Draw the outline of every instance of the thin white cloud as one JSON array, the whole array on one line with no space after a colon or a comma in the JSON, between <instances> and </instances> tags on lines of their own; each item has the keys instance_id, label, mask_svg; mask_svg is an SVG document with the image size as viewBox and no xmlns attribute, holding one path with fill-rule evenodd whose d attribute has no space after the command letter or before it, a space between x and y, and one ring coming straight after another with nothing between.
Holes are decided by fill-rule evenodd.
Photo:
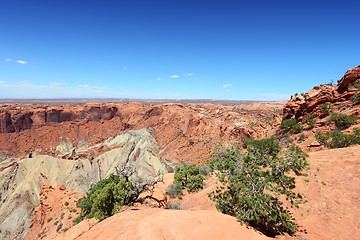
<instances>
[{"instance_id":1,"label":"thin white cloud","mask_svg":"<svg viewBox=\"0 0 360 240\"><path fill-rule=\"evenodd\" d=\"M163 79L161 78L157 78L158 81L161 81Z\"/></svg>"},{"instance_id":2,"label":"thin white cloud","mask_svg":"<svg viewBox=\"0 0 360 240\"><path fill-rule=\"evenodd\" d=\"M20 64L27 64L27 62L23 60L17 60L16 62Z\"/></svg>"},{"instance_id":3,"label":"thin white cloud","mask_svg":"<svg viewBox=\"0 0 360 240\"><path fill-rule=\"evenodd\" d=\"M199 84L204 83L202 81L198 81Z\"/></svg>"},{"instance_id":4,"label":"thin white cloud","mask_svg":"<svg viewBox=\"0 0 360 240\"><path fill-rule=\"evenodd\" d=\"M45 84L37 84L27 81L16 82L12 82L0 81L0 96L4 97L37 98L46 98L69 97L107 97L111 94L117 93L108 88L104 87L95 86L87 84L81 84L74 86L68 85L64 83L58 82L53 82Z\"/></svg>"},{"instance_id":5,"label":"thin white cloud","mask_svg":"<svg viewBox=\"0 0 360 240\"><path fill-rule=\"evenodd\" d=\"M4 81L0 81L0 89L3 88L7 88L11 87L11 83L10 85L9 83Z\"/></svg>"},{"instance_id":6,"label":"thin white cloud","mask_svg":"<svg viewBox=\"0 0 360 240\"><path fill-rule=\"evenodd\" d=\"M8 62L12 60L12 59L9 58L4 61Z\"/></svg>"},{"instance_id":7,"label":"thin white cloud","mask_svg":"<svg viewBox=\"0 0 360 240\"><path fill-rule=\"evenodd\" d=\"M222 85L223 88L227 88L232 86L232 84L226 84Z\"/></svg>"},{"instance_id":8,"label":"thin white cloud","mask_svg":"<svg viewBox=\"0 0 360 240\"><path fill-rule=\"evenodd\" d=\"M181 75L186 76L193 76L193 73L184 73Z\"/></svg>"},{"instance_id":9,"label":"thin white cloud","mask_svg":"<svg viewBox=\"0 0 360 240\"><path fill-rule=\"evenodd\" d=\"M171 76L169 77L171 78L175 78L173 79L178 78L181 76L177 75L173 75Z\"/></svg>"},{"instance_id":10,"label":"thin white cloud","mask_svg":"<svg viewBox=\"0 0 360 240\"><path fill-rule=\"evenodd\" d=\"M127 67L125 66L122 67L123 70L127 70Z\"/></svg>"},{"instance_id":11,"label":"thin white cloud","mask_svg":"<svg viewBox=\"0 0 360 240\"><path fill-rule=\"evenodd\" d=\"M262 100L266 100L277 101L289 100L291 96L291 94L268 93L263 93L259 95L258 94L258 98Z\"/></svg>"}]
</instances>

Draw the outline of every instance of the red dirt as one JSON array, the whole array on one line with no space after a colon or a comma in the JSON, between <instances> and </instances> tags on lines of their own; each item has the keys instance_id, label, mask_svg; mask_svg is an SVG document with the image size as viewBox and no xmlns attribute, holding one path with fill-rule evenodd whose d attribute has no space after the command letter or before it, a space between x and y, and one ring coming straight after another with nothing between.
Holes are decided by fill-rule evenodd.
<instances>
[{"instance_id":1,"label":"red dirt","mask_svg":"<svg viewBox=\"0 0 360 240\"><path fill-rule=\"evenodd\" d=\"M80 212L80 209L76 207L76 201L83 196L67 190L63 185L55 187L43 185L41 190L40 197L40 205L35 208L35 215L32 221L30 229L26 236L25 240L29 240L42 239L47 236L57 237L60 234L67 231L71 227L75 224L73 222Z\"/></svg>"}]
</instances>

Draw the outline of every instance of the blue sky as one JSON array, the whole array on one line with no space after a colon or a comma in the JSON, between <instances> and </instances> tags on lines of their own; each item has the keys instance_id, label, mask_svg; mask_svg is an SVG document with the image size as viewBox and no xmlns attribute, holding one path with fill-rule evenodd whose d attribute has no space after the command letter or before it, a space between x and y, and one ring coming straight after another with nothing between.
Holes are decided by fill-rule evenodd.
<instances>
[{"instance_id":1,"label":"blue sky","mask_svg":"<svg viewBox=\"0 0 360 240\"><path fill-rule=\"evenodd\" d=\"M92 1L70 0L55 1L1 0L0 5L0 98L78 98L89 97L120 98L144 98L256 100L285 100L295 93L305 92L315 85L338 80L350 68L360 64L360 15L358 11L360 3L353 1L200 1L193 0L139 1Z\"/></svg>"}]
</instances>

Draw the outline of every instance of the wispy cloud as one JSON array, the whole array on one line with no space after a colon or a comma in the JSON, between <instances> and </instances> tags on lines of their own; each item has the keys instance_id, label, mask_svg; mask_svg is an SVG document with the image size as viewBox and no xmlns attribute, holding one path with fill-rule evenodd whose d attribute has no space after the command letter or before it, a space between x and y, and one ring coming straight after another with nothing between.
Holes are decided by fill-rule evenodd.
<instances>
[{"instance_id":1,"label":"wispy cloud","mask_svg":"<svg viewBox=\"0 0 360 240\"><path fill-rule=\"evenodd\" d=\"M173 79L178 78L181 76L177 75L173 75L171 76L169 77L171 78L175 78Z\"/></svg>"},{"instance_id":2,"label":"wispy cloud","mask_svg":"<svg viewBox=\"0 0 360 240\"><path fill-rule=\"evenodd\" d=\"M274 93L263 93L261 94L260 94L256 97L259 98L261 100L265 100L278 101L289 100L291 96L291 94Z\"/></svg>"},{"instance_id":3,"label":"wispy cloud","mask_svg":"<svg viewBox=\"0 0 360 240\"><path fill-rule=\"evenodd\" d=\"M228 88L234 85L230 84L225 84L221 86L224 88Z\"/></svg>"},{"instance_id":4,"label":"wispy cloud","mask_svg":"<svg viewBox=\"0 0 360 240\"><path fill-rule=\"evenodd\" d=\"M12 60L13 59L8 58L4 61L8 62Z\"/></svg>"},{"instance_id":5,"label":"wispy cloud","mask_svg":"<svg viewBox=\"0 0 360 240\"><path fill-rule=\"evenodd\" d=\"M107 97L115 92L110 89L105 87L101 87L87 84L81 84L72 86L64 83L58 82L52 82L45 84L38 84L27 81L15 82L0 81L0 96L5 97L33 98L46 98L69 97Z\"/></svg>"},{"instance_id":6,"label":"wispy cloud","mask_svg":"<svg viewBox=\"0 0 360 240\"><path fill-rule=\"evenodd\" d=\"M184 73L181 75L186 76L193 76L193 73Z\"/></svg>"},{"instance_id":7,"label":"wispy cloud","mask_svg":"<svg viewBox=\"0 0 360 240\"><path fill-rule=\"evenodd\" d=\"M162 78L157 78L158 81L162 81Z\"/></svg>"},{"instance_id":8,"label":"wispy cloud","mask_svg":"<svg viewBox=\"0 0 360 240\"><path fill-rule=\"evenodd\" d=\"M17 60L16 62L20 64L26 64L28 63L24 60Z\"/></svg>"},{"instance_id":9,"label":"wispy cloud","mask_svg":"<svg viewBox=\"0 0 360 240\"><path fill-rule=\"evenodd\" d=\"M125 66L122 67L123 70L127 70L127 67Z\"/></svg>"}]
</instances>

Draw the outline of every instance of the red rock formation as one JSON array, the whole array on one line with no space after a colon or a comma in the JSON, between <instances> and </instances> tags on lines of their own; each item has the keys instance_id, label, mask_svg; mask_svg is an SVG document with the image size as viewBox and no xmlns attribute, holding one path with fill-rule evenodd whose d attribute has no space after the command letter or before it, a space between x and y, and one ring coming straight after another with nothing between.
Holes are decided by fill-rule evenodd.
<instances>
[{"instance_id":1,"label":"red rock formation","mask_svg":"<svg viewBox=\"0 0 360 240\"><path fill-rule=\"evenodd\" d=\"M91 145L101 142L110 137L116 136L129 129L150 128L158 143L161 157L176 161L184 160L199 161L206 160L215 148L220 144L226 142L240 142L242 135L252 136L256 138L263 137L273 128L279 124L280 118L274 109L278 112L283 106L278 104L268 105L251 104L247 105L228 106L211 104L146 104L135 102L129 103L83 104L73 105L3 105L0 109L0 150L12 155L23 156L27 155L31 152L36 153L55 155L58 144L65 141L71 144L76 148L85 145ZM264 117L268 121L263 121Z\"/></svg>"},{"instance_id":2,"label":"red rock formation","mask_svg":"<svg viewBox=\"0 0 360 240\"><path fill-rule=\"evenodd\" d=\"M360 81L360 65L347 71L343 77L339 80L337 85L326 85L316 86L305 94L303 95L293 95L284 108L283 113L283 119L289 119L293 117L300 120L309 114L314 113L319 116L321 115L320 106L324 103L328 103L333 105L337 105L348 102L348 105L353 105L349 100L355 93L358 89L349 87L354 83Z\"/></svg>"},{"instance_id":3,"label":"red rock formation","mask_svg":"<svg viewBox=\"0 0 360 240\"><path fill-rule=\"evenodd\" d=\"M58 123L72 121L92 121L109 120L115 117L118 111L117 107L109 105L89 104L85 105L76 105L54 106L49 107L40 105L36 106L30 105L3 105L0 115L0 133L6 133L19 132L27 129L31 129L33 126L38 127L43 125L46 123Z\"/></svg>"},{"instance_id":4,"label":"red rock formation","mask_svg":"<svg viewBox=\"0 0 360 240\"><path fill-rule=\"evenodd\" d=\"M339 80L338 81L338 90L341 92L347 89L349 85L353 83L357 80L360 79L360 65L356 67L348 70L343 77Z\"/></svg>"}]
</instances>

